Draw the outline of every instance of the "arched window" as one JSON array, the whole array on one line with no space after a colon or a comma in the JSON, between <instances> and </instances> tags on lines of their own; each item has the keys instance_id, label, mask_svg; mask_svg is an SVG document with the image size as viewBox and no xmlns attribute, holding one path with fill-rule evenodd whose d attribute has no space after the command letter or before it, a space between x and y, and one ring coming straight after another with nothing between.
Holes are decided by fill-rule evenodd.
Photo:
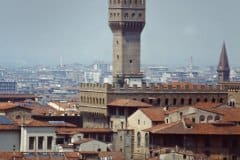
<instances>
[{"instance_id":1,"label":"arched window","mask_svg":"<svg viewBox=\"0 0 240 160\"><path fill-rule=\"evenodd\" d=\"M93 104L95 104L95 98L93 98Z\"/></svg>"},{"instance_id":2,"label":"arched window","mask_svg":"<svg viewBox=\"0 0 240 160\"><path fill-rule=\"evenodd\" d=\"M143 99L142 97L141 102L145 102L144 97Z\"/></svg>"},{"instance_id":3,"label":"arched window","mask_svg":"<svg viewBox=\"0 0 240 160\"><path fill-rule=\"evenodd\" d=\"M139 131L137 134L137 146L140 147L141 145L141 133Z\"/></svg>"},{"instance_id":4,"label":"arched window","mask_svg":"<svg viewBox=\"0 0 240 160\"><path fill-rule=\"evenodd\" d=\"M98 98L96 98L96 104L98 104Z\"/></svg>"},{"instance_id":5,"label":"arched window","mask_svg":"<svg viewBox=\"0 0 240 160\"><path fill-rule=\"evenodd\" d=\"M161 101L159 97L157 100L157 104L160 105L161 103Z\"/></svg>"},{"instance_id":6,"label":"arched window","mask_svg":"<svg viewBox=\"0 0 240 160\"><path fill-rule=\"evenodd\" d=\"M199 122L201 122L205 121L205 116L203 115L202 114L199 118Z\"/></svg>"},{"instance_id":7,"label":"arched window","mask_svg":"<svg viewBox=\"0 0 240 160\"><path fill-rule=\"evenodd\" d=\"M99 104L102 104L102 99L100 97L99 102Z\"/></svg>"},{"instance_id":8,"label":"arched window","mask_svg":"<svg viewBox=\"0 0 240 160\"><path fill-rule=\"evenodd\" d=\"M200 99L198 98L197 97L196 102L200 102Z\"/></svg>"},{"instance_id":9,"label":"arched window","mask_svg":"<svg viewBox=\"0 0 240 160\"><path fill-rule=\"evenodd\" d=\"M208 99L206 98L205 97L204 102L208 102Z\"/></svg>"},{"instance_id":10,"label":"arched window","mask_svg":"<svg viewBox=\"0 0 240 160\"><path fill-rule=\"evenodd\" d=\"M132 17L135 17L135 13L132 13Z\"/></svg>"},{"instance_id":11,"label":"arched window","mask_svg":"<svg viewBox=\"0 0 240 160\"><path fill-rule=\"evenodd\" d=\"M216 115L214 120L216 121L220 120L220 116Z\"/></svg>"},{"instance_id":12,"label":"arched window","mask_svg":"<svg viewBox=\"0 0 240 160\"><path fill-rule=\"evenodd\" d=\"M220 98L219 102L222 103L223 103L223 98Z\"/></svg>"},{"instance_id":13,"label":"arched window","mask_svg":"<svg viewBox=\"0 0 240 160\"><path fill-rule=\"evenodd\" d=\"M184 98L182 98L181 101L181 105L184 105Z\"/></svg>"},{"instance_id":14,"label":"arched window","mask_svg":"<svg viewBox=\"0 0 240 160\"><path fill-rule=\"evenodd\" d=\"M120 0L118 0L118 4L120 4Z\"/></svg>"},{"instance_id":15,"label":"arched window","mask_svg":"<svg viewBox=\"0 0 240 160\"><path fill-rule=\"evenodd\" d=\"M212 98L212 103L215 103L216 101L216 99L214 98Z\"/></svg>"},{"instance_id":16,"label":"arched window","mask_svg":"<svg viewBox=\"0 0 240 160\"><path fill-rule=\"evenodd\" d=\"M22 116L18 115L14 118L17 119L21 119L21 117Z\"/></svg>"},{"instance_id":17,"label":"arched window","mask_svg":"<svg viewBox=\"0 0 240 160\"><path fill-rule=\"evenodd\" d=\"M149 134L147 132L145 135L145 147L148 147L149 145Z\"/></svg>"},{"instance_id":18,"label":"arched window","mask_svg":"<svg viewBox=\"0 0 240 160\"><path fill-rule=\"evenodd\" d=\"M105 104L105 99L103 97L102 102L102 104Z\"/></svg>"},{"instance_id":19,"label":"arched window","mask_svg":"<svg viewBox=\"0 0 240 160\"><path fill-rule=\"evenodd\" d=\"M175 97L173 100L173 105L176 105L177 103L177 99Z\"/></svg>"},{"instance_id":20,"label":"arched window","mask_svg":"<svg viewBox=\"0 0 240 160\"><path fill-rule=\"evenodd\" d=\"M170 103L167 102L169 102L168 98L166 99L165 100L165 104L166 106Z\"/></svg>"},{"instance_id":21,"label":"arched window","mask_svg":"<svg viewBox=\"0 0 240 160\"><path fill-rule=\"evenodd\" d=\"M153 100L151 99L149 99L149 103L152 104L153 102Z\"/></svg>"},{"instance_id":22,"label":"arched window","mask_svg":"<svg viewBox=\"0 0 240 160\"><path fill-rule=\"evenodd\" d=\"M192 101L191 97L188 101L188 104L191 105L192 105Z\"/></svg>"},{"instance_id":23,"label":"arched window","mask_svg":"<svg viewBox=\"0 0 240 160\"><path fill-rule=\"evenodd\" d=\"M211 115L210 114L207 118L207 120L208 122L212 120L213 120L213 116Z\"/></svg>"}]
</instances>

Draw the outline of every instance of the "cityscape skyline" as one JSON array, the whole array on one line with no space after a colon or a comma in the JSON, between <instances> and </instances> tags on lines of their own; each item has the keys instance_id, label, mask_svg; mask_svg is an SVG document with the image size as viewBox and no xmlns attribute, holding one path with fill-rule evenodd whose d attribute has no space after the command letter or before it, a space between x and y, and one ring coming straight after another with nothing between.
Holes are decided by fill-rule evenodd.
<instances>
[{"instance_id":1,"label":"cityscape skyline","mask_svg":"<svg viewBox=\"0 0 240 160\"><path fill-rule=\"evenodd\" d=\"M40 64L59 64L61 58L64 63L92 63L96 60L103 60L111 63L112 55L112 34L107 22L107 1L102 1L92 0L91 2L85 1L74 1L68 2L64 0L52 1L36 1L32 2L11 0L13 1L0 2L1 6L0 17L2 24L0 28L0 60L1 64L31 65ZM238 11L239 2L235 0L228 2L221 0L214 0L210 2L193 2L185 0L186 3L175 1L158 1L148 0L146 12L147 16L145 29L143 30L142 41L141 64L155 64L171 66L184 65L188 63L191 56L195 65L209 65L216 66L218 62L222 44L225 39L229 58L230 66L238 66L237 60L240 58L240 47L236 44L240 39L240 30L240 22L235 19L236 16L240 11ZM225 8L228 12L224 12Z\"/></svg>"}]
</instances>

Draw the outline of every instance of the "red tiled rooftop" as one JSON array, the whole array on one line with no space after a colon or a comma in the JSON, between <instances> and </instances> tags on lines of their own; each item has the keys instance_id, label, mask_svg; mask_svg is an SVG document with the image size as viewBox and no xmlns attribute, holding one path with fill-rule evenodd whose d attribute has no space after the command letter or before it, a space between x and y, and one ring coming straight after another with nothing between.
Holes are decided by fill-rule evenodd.
<instances>
[{"instance_id":1,"label":"red tiled rooftop","mask_svg":"<svg viewBox=\"0 0 240 160\"><path fill-rule=\"evenodd\" d=\"M209 102L199 102L194 105L194 106L198 108L216 108L224 104L220 103L217 103Z\"/></svg>"},{"instance_id":2,"label":"red tiled rooftop","mask_svg":"<svg viewBox=\"0 0 240 160\"><path fill-rule=\"evenodd\" d=\"M140 109L148 118L155 122L157 122L164 121L165 115L167 111L166 111L162 108L144 108Z\"/></svg>"},{"instance_id":3,"label":"red tiled rooftop","mask_svg":"<svg viewBox=\"0 0 240 160\"><path fill-rule=\"evenodd\" d=\"M240 126L236 126L231 124L216 124L208 123L194 124L193 123L191 128L186 128L183 122L181 121L179 121L179 122L167 124L160 125L150 128L144 131L148 131L154 134L181 134L206 135L240 135Z\"/></svg>"},{"instance_id":4,"label":"red tiled rooftop","mask_svg":"<svg viewBox=\"0 0 240 160\"><path fill-rule=\"evenodd\" d=\"M240 122L240 108L221 108L217 109L217 112L219 112L223 114L224 116L223 121L228 122Z\"/></svg>"},{"instance_id":5,"label":"red tiled rooftop","mask_svg":"<svg viewBox=\"0 0 240 160\"><path fill-rule=\"evenodd\" d=\"M14 130L20 130L19 126L12 124L8 125L4 125L0 124L0 131Z\"/></svg>"},{"instance_id":6,"label":"red tiled rooftop","mask_svg":"<svg viewBox=\"0 0 240 160\"><path fill-rule=\"evenodd\" d=\"M47 121L43 121L32 119L28 120L23 121L25 122L21 121L23 120L15 121L15 124L19 126L23 124L24 126L29 127L62 127L66 128L71 127L69 128L76 127L76 125L69 123L66 122L62 123L63 122L59 123L50 123Z\"/></svg>"},{"instance_id":7,"label":"red tiled rooftop","mask_svg":"<svg viewBox=\"0 0 240 160\"><path fill-rule=\"evenodd\" d=\"M63 128L57 128L57 129L56 133L60 135L62 134L63 135L70 135L78 133L112 133L113 131L111 129L107 128L67 128L61 127Z\"/></svg>"},{"instance_id":8,"label":"red tiled rooftop","mask_svg":"<svg viewBox=\"0 0 240 160\"><path fill-rule=\"evenodd\" d=\"M107 105L109 106L107 107L130 107L141 108L145 108L153 106L151 105L140 101L129 99L117 99L115 100Z\"/></svg>"},{"instance_id":9,"label":"red tiled rooftop","mask_svg":"<svg viewBox=\"0 0 240 160\"><path fill-rule=\"evenodd\" d=\"M125 160L124 155L124 153L122 152L100 152L99 155L99 157L110 157L111 155L112 159L113 160Z\"/></svg>"}]
</instances>

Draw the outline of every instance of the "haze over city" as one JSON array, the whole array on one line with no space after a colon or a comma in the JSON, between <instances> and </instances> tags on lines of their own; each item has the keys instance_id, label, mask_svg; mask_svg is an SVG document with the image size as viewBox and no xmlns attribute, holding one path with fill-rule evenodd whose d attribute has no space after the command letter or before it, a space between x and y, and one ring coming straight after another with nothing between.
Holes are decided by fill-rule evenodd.
<instances>
[{"instance_id":1,"label":"haze over city","mask_svg":"<svg viewBox=\"0 0 240 160\"><path fill-rule=\"evenodd\" d=\"M63 0L43 0L39 1L15 0L10 0L6 1L0 1L0 63L3 65L24 65L47 64L58 64L61 56L64 63L91 63L96 60L103 60L111 63L112 55L112 34L107 22L108 17L107 14L107 0L73 0L69 1ZM146 12L147 16L147 22L142 35L142 46L141 58L143 64L160 64L173 66L180 65L185 65L192 55L194 65L217 65L222 44L224 39L226 42L229 59L231 66L237 66L240 55L240 47L238 43L240 40L240 22L238 18L239 12L240 1L236 0L227 1L225 0L197 1L187 0L148 0Z\"/></svg>"}]
</instances>

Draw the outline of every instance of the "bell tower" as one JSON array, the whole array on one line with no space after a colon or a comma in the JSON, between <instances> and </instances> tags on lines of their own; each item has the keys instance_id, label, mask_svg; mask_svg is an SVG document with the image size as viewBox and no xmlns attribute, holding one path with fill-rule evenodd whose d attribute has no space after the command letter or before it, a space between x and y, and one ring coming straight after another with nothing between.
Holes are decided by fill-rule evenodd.
<instances>
[{"instance_id":1,"label":"bell tower","mask_svg":"<svg viewBox=\"0 0 240 160\"><path fill-rule=\"evenodd\" d=\"M122 87L124 83L128 83L130 86L135 85L141 85L142 83L143 74L140 71L140 63L141 33L145 25L145 0L109 0L109 25L112 31L113 35L113 52L112 59L113 68L112 72L113 78L113 83L121 85Z\"/></svg>"},{"instance_id":2,"label":"bell tower","mask_svg":"<svg viewBox=\"0 0 240 160\"><path fill-rule=\"evenodd\" d=\"M218 82L226 82L230 80L230 69L228 59L226 47L225 43L224 41L221 52L218 66L217 70L218 74Z\"/></svg>"}]
</instances>

